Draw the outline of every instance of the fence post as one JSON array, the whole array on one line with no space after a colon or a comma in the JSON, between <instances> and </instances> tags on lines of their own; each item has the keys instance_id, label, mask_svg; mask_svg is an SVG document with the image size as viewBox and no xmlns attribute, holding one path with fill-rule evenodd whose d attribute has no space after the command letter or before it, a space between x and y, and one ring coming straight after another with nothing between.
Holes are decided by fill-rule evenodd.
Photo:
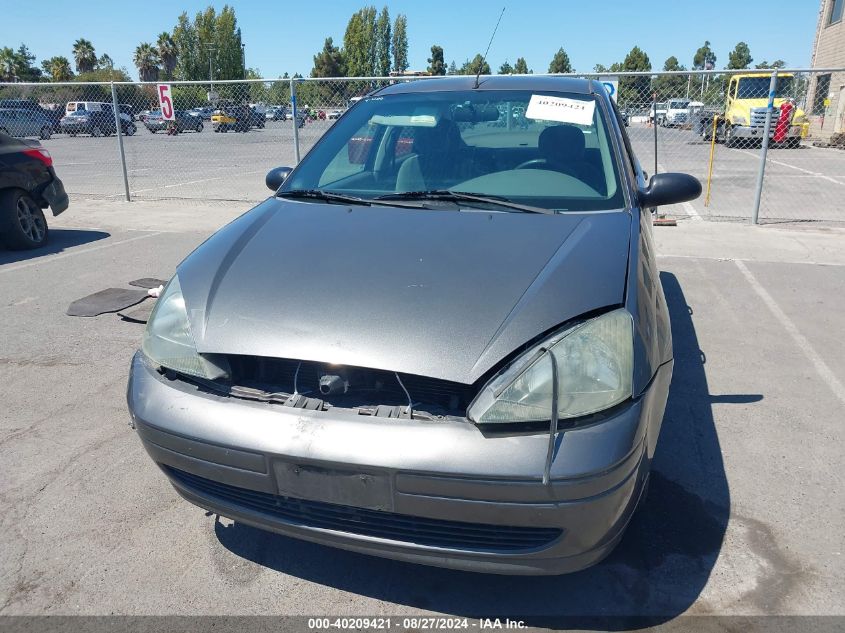
<instances>
[{"instance_id":1,"label":"fence post","mask_svg":"<svg viewBox=\"0 0 845 633\"><path fill-rule=\"evenodd\" d=\"M115 119L117 140L118 140L119 153L122 170L126 202L131 201L124 148L120 112L118 104L115 86L113 80L111 83L111 89L113 112Z\"/></svg>"},{"instance_id":2,"label":"fence post","mask_svg":"<svg viewBox=\"0 0 845 633\"><path fill-rule=\"evenodd\" d=\"M297 165L300 161L300 154L298 126L297 106L295 88L295 82L292 77L290 80L290 87L292 110L293 134L295 149L295 157Z\"/></svg>"},{"instance_id":3,"label":"fence post","mask_svg":"<svg viewBox=\"0 0 845 633\"><path fill-rule=\"evenodd\" d=\"M754 205L752 215L752 224L758 224L762 190L764 182L765 167L767 158L767 153L769 145L769 136L773 111L773 104L776 92L777 84L778 70L776 67L772 73L770 81L767 110L761 147L759 172L758 174Z\"/></svg>"}]
</instances>

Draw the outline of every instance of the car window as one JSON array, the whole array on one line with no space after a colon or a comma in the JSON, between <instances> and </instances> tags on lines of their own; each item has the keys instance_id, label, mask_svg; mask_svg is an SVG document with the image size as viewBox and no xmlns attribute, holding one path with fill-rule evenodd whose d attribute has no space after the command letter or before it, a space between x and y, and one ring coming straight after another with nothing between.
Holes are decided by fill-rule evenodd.
<instances>
[{"instance_id":1,"label":"car window","mask_svg":"<svg viewBox=\"0 0 845 633\"><path fill-rule=\"evenodd\" d=\"M333 126L283 185L282 190L317 188L368 198L391 193L445 189L504 197L515 202L560 210L588 210L622 208L624 204L614 152L601 106L593 95L522 91L456 91L413 93L367 97Z\"/></svg>"}]
</instances>

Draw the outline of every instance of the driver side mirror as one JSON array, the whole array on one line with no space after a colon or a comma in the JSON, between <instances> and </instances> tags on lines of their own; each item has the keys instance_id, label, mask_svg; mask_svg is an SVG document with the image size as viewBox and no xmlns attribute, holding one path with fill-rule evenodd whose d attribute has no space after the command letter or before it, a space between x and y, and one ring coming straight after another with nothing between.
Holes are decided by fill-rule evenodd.
<instances>
[{"instance_id":1,"label":"driver side mirror","mask_svg":"<svg viewBox=\"0 0 845 633\"><path fill-rule=\"evenodd\" d=\"M265 185L275 193L293 170L291 167L283 167L285 166L272 169L268 172L265 178Z\"/></svg>"},{"instance_id":2,"label":"driver side mirror","mask_svg":"<svg viewBox=\"0 0 845 633\"><path fill-rule=\"evenodd\" d=\"M695 199L700 196L702 188L698 179L690 175L681 173L660 173L652 177L647 188L639 191L639 202L642 207L647 208L680 203Z\"/></svg>"}]
</instances>

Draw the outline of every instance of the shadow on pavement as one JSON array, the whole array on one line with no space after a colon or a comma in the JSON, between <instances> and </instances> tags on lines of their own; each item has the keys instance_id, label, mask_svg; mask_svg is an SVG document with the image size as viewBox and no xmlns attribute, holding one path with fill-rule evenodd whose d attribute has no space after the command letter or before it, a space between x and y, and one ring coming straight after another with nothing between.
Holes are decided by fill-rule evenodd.
<instances>
[{"instance_id":1,"label":"shadow on pavement","mask_svg":"<svg viewBox=\"0 0 845 633\"><path fill-rule=\"evenodd\" d=\"M601 564L575 574L556 577L495 576L431 568L360 555L283 537L236 523L214 522L219 542L239 556L279 572L379 600L456 616L518 618L533 626L622 630L660 623L684 612L694 603L707 582L718 555L729 518L730 497L712 414L702 355L684 293L673 274L660 273L672 320L675 360L674 376L662 430L654 461L649 494L633 518L619 547ZM760 395L717 396L719 402L744 402L760 400ZM319 610L332 611L330 605L319 605Z\"/></svg>"},{"instance_id":2,"label":"shadow on pavement","mask_svg":"<svg viewBox=\"0 0 845 633\"><path fill-rule=\"evenodd\" d=\"M75 229L56 229L50 228L48 243L43 247L31 250L14 251L6 249L0 241L0 265L21 261L33 259L44 256L59 253L67 249L110 237L110 233L102 231Z\"/></svg>"}]
</instances>

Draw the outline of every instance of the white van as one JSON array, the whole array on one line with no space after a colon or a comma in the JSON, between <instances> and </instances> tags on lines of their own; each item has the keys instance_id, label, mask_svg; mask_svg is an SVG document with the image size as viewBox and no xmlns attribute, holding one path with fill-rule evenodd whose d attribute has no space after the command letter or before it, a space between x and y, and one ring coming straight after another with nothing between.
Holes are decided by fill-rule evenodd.
<instances>
[{"instance_id":1,"label":"white van","mask_svg":"<svg viewBox=\"0 0 845 633\"><path fill-rule=\"evenodd\" d=\"M111 110L111 103L101 102L72 101L67 103L66 108L66 116L78 110L91 111L102 111L105 104L107 110Z\"/></svg>"},{"instance_id":2,"label":"white van","mask_svg":"<svg viewBox=\"0 0 845 633\"><path fill-rule=\"evenodd\" d=\"M66 104L66 116L76 111L87 111L96 112L103 111L112 112L112 102L71 101ZM132 107L126 104L118 104L120 109L119 116L123 123L122 128L123 132L130 136L134 134L137 128L133 121Z\"/></svg>"}]
</instances>

